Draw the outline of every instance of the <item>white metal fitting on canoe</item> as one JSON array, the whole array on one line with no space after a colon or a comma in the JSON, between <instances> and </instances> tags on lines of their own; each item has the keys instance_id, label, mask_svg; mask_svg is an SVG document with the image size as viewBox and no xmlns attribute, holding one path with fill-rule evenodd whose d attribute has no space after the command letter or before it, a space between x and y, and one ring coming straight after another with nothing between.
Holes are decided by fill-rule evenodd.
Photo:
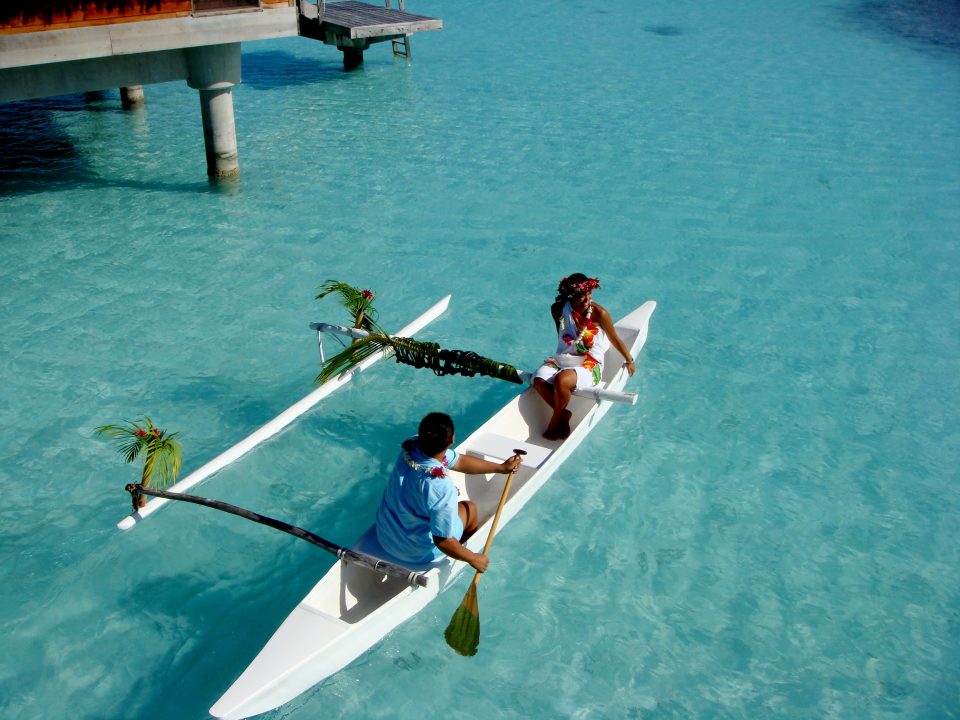
<instances>
[{"instance_id":1,"label":"white metal fitting on canoe","mask_svg":"<svg viewBox=\"0 0 960 720\"><path fill-rule=\"evenodd\" d=\"M333 324L318 322L310 323L310 328L316 330L317 334L319 352L322 364L326 363L322 337L324 333L328 333L355 338L356 339L362 339L370 336L370 332L362 329Z\"/></svg>"}]
</instances>

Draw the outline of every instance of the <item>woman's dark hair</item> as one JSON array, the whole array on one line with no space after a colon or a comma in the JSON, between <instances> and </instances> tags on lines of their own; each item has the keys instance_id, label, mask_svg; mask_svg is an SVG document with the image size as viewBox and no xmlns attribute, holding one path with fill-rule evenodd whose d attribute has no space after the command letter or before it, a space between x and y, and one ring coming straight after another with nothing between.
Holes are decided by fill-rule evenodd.
<instances>
[{"instance_id":1,"label":"woman's dark hair","mask_svg":"<svg viewBox=\"0 0 960 720\"><path fill-rule=\"evenodd\" d=\"M452 444L454 437L454 427L452 419L446 414L432 411L421 420L418 430L418 443L421 451L428 456L434 456L445 450Z\"/></svg>"},{"instance_id":2,"label":"woman's dark hair","mask_svg":"<svg viewBox=\"0 0 960 720\"><path fill-rule=\"evenodd\" d=\"M599 289L599 281L595 278L589 278L582 273L574 273L560 281L558 288L558 294L554 300L558 302L573 298L580 294L586 289Z\"/></svg>"}]
</instances>

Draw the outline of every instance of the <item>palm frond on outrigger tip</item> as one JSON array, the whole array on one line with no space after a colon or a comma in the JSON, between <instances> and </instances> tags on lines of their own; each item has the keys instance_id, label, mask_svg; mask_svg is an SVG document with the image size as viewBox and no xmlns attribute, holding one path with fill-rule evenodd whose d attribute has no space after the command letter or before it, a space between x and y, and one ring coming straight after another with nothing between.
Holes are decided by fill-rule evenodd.
<instances>
[{"instance_id":1,"label":"palm frond on outrigger tip","mask_svg":"<svg viewBox=\"0 0 960 720\"><path fill-rule=\"evenodd\" d=\"M328 280L319 286L320 293L314 298L318 300L332 294L339 297L341 306L345 308L353 320L353 327L373 331L376 327L376 321L378 317L378 312L372 303L376 295L369 289L360 290L346 283L333 280Z\"/></svg>"},{"instance_id":2,"label":"palm frond on outrigger tip","mask_svg":"<svg viewBox=\"0 0 960 720\"><path fill-rule=\"evenodd\" d=\"M142 458L141 484L148 488L155 478L159 487L163 488L175 483L182 465L182 446L176 438L180 433L165 431L156 426L149 417L144 416L137 421L127 421L123 424L102 425L95 428L95 435L115 443L117 450L126 463L130 463L138 458ZM140 501L141 507L146 501L146 497L141 496Z\"/></svg>"}]
</instances>

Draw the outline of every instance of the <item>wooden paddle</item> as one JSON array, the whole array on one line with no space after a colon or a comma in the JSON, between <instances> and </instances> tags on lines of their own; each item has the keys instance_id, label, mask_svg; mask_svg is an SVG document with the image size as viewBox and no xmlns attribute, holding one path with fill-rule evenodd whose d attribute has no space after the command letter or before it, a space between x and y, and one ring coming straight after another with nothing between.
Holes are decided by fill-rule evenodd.
<instances>
[{"instance_id":1,"label":"wooden paddle","mask_svg":"<svg viewBox=\"0 0 960 720\"><path fill-rule=\"evenodd\" d=\"M477 587L482 573L477 571L460 606L454 614L445 632L445 638L449 646L461 655L472 656L476 654L479 644L480 629ZM508 475L482 554L487 555L492 543L502 510L506 502L513 479L517 471L515 470ZM526 450L514 449L516 455L527 455Z\"/></svg>"}]
</instances>

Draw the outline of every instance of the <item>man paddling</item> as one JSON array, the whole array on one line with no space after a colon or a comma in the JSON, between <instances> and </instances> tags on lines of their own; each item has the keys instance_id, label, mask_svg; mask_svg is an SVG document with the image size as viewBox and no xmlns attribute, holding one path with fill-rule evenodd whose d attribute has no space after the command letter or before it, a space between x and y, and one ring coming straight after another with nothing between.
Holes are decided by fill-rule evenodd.
<instances>
[{"instance_id":1,"label":"man paddling","mask_svg":"<svg viewBox=\"0 0 960 720\"><path fill-rule=\"evenodd\" d=\"M520 465L520 458L516 454L501 464L458 453L452 449L455 438L453 421L448 415L434 412L425 416L419 424L418 435L405 441L388 482L376 518L377 539L386 552L404 562L415 564L434 562L445 555L468 563L482 573L488 566L488 556L471 551L462 544L480 527L477 506L470 500L459 501L457 489L447 474L449 470L470 474L510 473Z\"/></svg>"}]
</instances>

